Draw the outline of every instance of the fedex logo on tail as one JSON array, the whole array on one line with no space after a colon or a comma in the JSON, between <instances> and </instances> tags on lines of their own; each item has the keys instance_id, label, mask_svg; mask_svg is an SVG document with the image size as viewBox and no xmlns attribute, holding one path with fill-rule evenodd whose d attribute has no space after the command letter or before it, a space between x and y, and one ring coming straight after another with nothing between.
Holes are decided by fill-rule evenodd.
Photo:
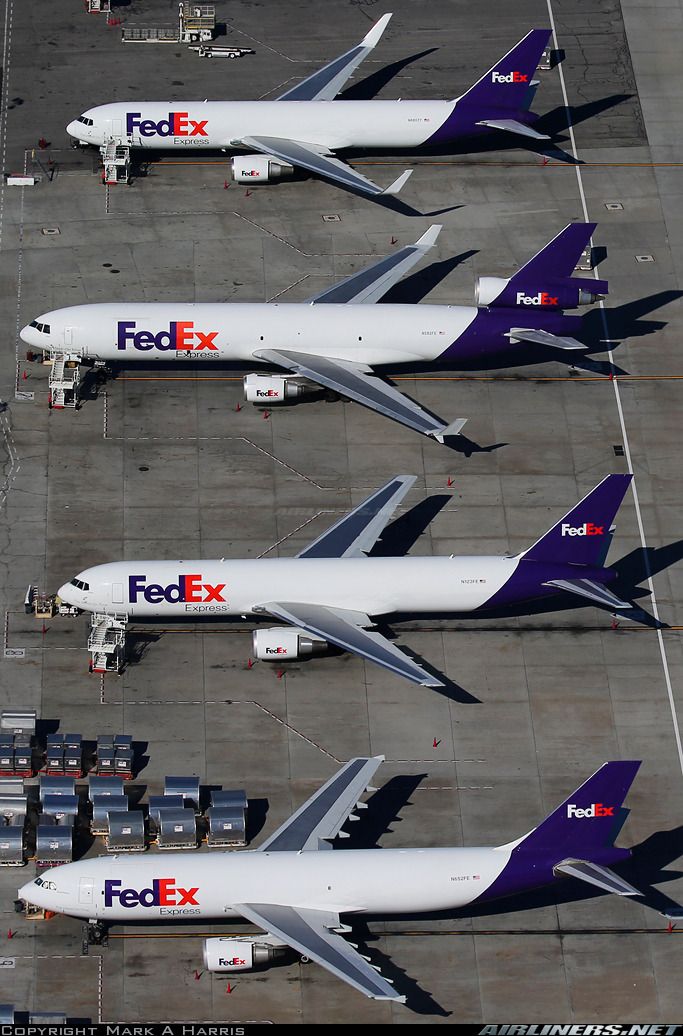
<instances>
[{"instance_id":1,"label":"fedex logo on tail","mask_svg":"<svg viewBox=\"0 0 683 1036\"><path fill-rule=\"evenodd\" d=\"M199 887L187 889L175 886L175 878L159 878L152 881L151 887L138 890L134 888L123 888L120 880L104 880L104 891L105 907L112 907L116 899L123 908L132 908L136 906L150 907L154 906L158 907L191 905L198 906L197 895L199 891Z\"/></svg>"},{"instance_id":2,"label":"fedex logo on tail","mask_svg":"<svg viewBox=\"0 0 683 1036\"><path fill-rule=\"evenodd\" d=\"M558 297L554 297L546 292L541 292L534 296L529 296L522 292L517 292L516 297L516 304L520 305L547 306L558 306Z\"/></svg>"},{"instance_id":3,"label":"fedex logo on tail","mask_svg":"<svg viewBox=\"0 0 683 1036\"><path fill-rule=\"evenodd\" d=\"M171 321L168 330L163 330L156 333L148 330L137 330L136 321L117 321L117 349L123 351L130 345L136 350L145 351L156 349L163 351L199 351L204 350L219 351L215 340L219 332L203 332L195 329L194 321Z\"/></svg>"},{"instance_id":4,"label":"fedex logo on tail","mask_svg":"<svg viewBox=\"0 0 683 1036\"><path fill-rule=\"evenodd\" d=\"M147 603L156 604L164 602L171 603L192 603L225 602L227 598L222 594L227 584L223 583L212 584L202 582L202 574L188 574L178 576L178 582L164 586L160 584L147 583L145 575L129 575L129 602L135 604L141 595Z\"/></svg>"},{"instance_id":5,"label":"fedex logo on tail","mask_svg":"<svg viewBox=\"0 0 683 1036\"><path fill-rule=\"evenodd\" d=\"M492 83L528 83L528 75L521 73L518 71L513 71L507 74L503 74L493 70L492 75Z\"/></svg>"},{"instance_id":6,"label":"fedex logo on tail","mask_svg":"<svg viewBox=\"0 0 683 1036\"><path fill-rule=\"evenodd\" d=\"M150 137L156 135L162 137L209 137L206 128L208 120L197 121L189 118L189 112L168 112L168 118L157 122L151 119L141 119L141 112L131 112L126 114L126 128L127 134L131 135L138 131L141 137Z\"/></svg>"},{"instance_id":7,"label":"fedex logo on tail","mask_svg":"<svg viewBox=\"0 0 683 1036\"><path fill-rule=\"evenodd\" d=\"M607 816L614 817L615 806L607 806L601 803L595 803L587 807L580 807L571 803L567 805L567 817L580 819L587 818L605 817Z\"/></svg>"},{"instance_id":8,"label":"fedex logo on tail","mask_svg":"<svg viewBox=\"0 0 683 1036\"><path fill-rule=\"evenodd\" d=\"M567 523L562 523L561 528L561 535L574 537L577 536L596 536L604 534L604 526L598 526L590 522L577 527L573 526Z\"/></svg>"}]
</instances>

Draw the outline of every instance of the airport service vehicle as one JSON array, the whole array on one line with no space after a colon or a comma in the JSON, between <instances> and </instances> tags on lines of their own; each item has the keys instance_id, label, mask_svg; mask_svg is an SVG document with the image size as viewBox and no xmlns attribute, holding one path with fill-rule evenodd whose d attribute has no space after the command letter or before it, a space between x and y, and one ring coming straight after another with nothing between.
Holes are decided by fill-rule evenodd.
<instances>
[{"instance_id":1,"label":"airport service vehicle","mask_svg":"<svg viewBox=\"0 0 683 1036\"><path fill-rule=\"evenodd\" d=\"M356 809L367 805L358 801L384 757L351 759L256 850L191 854L171 852L138 858L102 856L52 868L19 889L19 899L44 909L86 919L102 929L113 923L193 921L240 917L263 929L266 935L206 938L203 959L209 971L227 973L242 971L277 960L288 947L319 964L370 998L403 1002L407 1000L342 935L352 930L340 916L416 914L459 909L551 884L568 876L621 897L642 895L610 867L630 857L630 851L613 845L627 813L621 806L641 763L632 761L606 762L539 825L522 837L493 848L356 849L331 851L331 843ZM681 916L676 907L664 916Z\"/></svg>"},{"instance_id":2,"label":"airport service vehicle","mask_svg":"<svg viewBox=\"0 0 683 1036\"><path fill-rule=\"evenodd\" d=\"M125 616L125 621L254 617L286 623L289 628L256 629L252 638L257 658L278 662L323 653L330 644L351 652L419 685L441 688L444 684L373 628L376 618L400 614L413 615L478 613L566 593L611 610L634 609L632 604L621 600L604 585L617 577L615 571L604 566L613 531L612 523L633 476L612 473L529 548L514 556L368 557L395 510L415 481L415 476L396 476L292 558L112 562L85 569L58 590L57 602L92 614Z\"/></svg>"},{"instance_id":3,"label":"airport service vehicle","mask_svg":"<svg viewBox=\"0 0 683 1036\"><path fill-rule=\"evenodd\" d=\"M330 390L440 442L461 432L465 418L447 423L425 409L379 375L387 365L394 370L406 364L449 366L484 364L491 356L511 353L521 341L547 348L549 358L563 350L581 350L585 347L574 336L580 333L582 317L563 312L602 299L608 291L608 281L571 276L596 227L595 223L570 223L510 278L480 277L475 288L476 307L396 304L373 305L435 245L441 227L433 226L415 242L301 303L100 303L70 307L43 313L20 331L23 342L56 358L102 364L159 361L253 364L277 369L272 373L250 373L243 379L246 400L271 407Z\"/></svg>"},{"instance_id":4,"label":"airport service vehicle","mask_svg":"<svg viewBox=\"0 0 683 1036\"><path fill-rule=\"evenodd\" d=\"M408 169L384 190L334 156L349 149L385 148L400 149L446 144L496 130L534 140L549 139L532 127L538 117L529 111L538 82L532 79L551 34L549 29L533 29L461 97L448 101L363 100L332 103L351 75L376 46L392 15L386 13L356 46L273 100L241 101L140 101L116 102L90 108L68 125L66 131L80 143L103 146L114 141L138 149L188 150L202 148L244 151L231 161L234 180L251 185L285 178L302 169L342 186L371 196L398 194L412 172Z\"/></svg>"}]
</instances>

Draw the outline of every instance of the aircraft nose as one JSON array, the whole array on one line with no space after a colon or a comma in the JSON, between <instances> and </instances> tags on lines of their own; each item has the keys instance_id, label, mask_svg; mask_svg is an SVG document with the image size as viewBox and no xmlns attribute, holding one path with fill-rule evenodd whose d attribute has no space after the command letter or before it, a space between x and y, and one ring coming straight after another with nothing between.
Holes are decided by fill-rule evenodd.
<instances>
[{"instance_id":1,"label":"aircraft nose","mask_svg":"<svg viewBox=\"0 0 683 1036\"><path fill-rule=\"evenodd\" d=\"M66 128L66 132L71 136L80 139L80 127L77 121L74 120L68 124Z\"/></svg>"},{"instance_id":2,"label":"aircraft nose","mask_svg":"<svg viewBox=\"0 0 683 1036\"><path fill-rule=\"evenodd\" d=\"M36 330L29 325L27 325L20 330L20 337L23 342L29 345L38 345L37 334Z\"/></svg>"},{"instance_id":3,"label":"aircraft nose","mask_svg":"<svg viewBox=\"0 0 683 1036\"><path fill-rule=\"evenodd\" d=\"M61 586L58 590L56 596L59 600L67 604L76 604L72 598L73 587L68 583Z\"/></svg>"},{"instance_id":4,"label":"aircraft nose","mask_svg":"<svg viewBox=\"0 0 683 1036\"><path fill-rule=\"evenodd\" d=\"M45 909L49 909L51 904L48 891L36 885L34 880L25 884L18 889L18 898L29 903L33 906Z\"/></svg>"}]
</instances>

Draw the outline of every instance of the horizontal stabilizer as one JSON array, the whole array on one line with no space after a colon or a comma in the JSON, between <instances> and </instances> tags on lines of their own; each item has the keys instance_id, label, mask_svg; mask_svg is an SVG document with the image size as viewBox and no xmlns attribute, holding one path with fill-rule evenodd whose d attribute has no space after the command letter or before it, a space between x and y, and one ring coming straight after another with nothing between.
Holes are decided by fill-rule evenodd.
<instances>
[{"instance_id":1,"label":"horizontal stabilizer","mask_svg":"<svg viewBox=\"0 0 683 1036\"><path fill-rule=\"evenodd\" d=\"M564 350L584 350L586 346L572 337L558 336L543 330L519 328L511 328L511 330L504 335L512 341L525 341L536 344Z\"/></svg>"},{"instance_id":2,"label":"horizontal stabilizer","mask_svg":"<svg viewBox=\"0 0 683 1036\"><path fill-rule=\"evenodd\" d=\"M555 587L560 590L575 594L592 602L613 609L630 609L634 606L629 602L622 601L604 586L589 579L555 579L547 581L542 585Z\"/></svg>"},{"instance_id":3,"label":"horizontal stabilizer","mask_svg":"<svg viewBox=\"0 0 683 1036\"><path fill-rule=\"evenodd\" d=\"M481 120L475 125L483 126L528 137L537 140L547 140L551 138L546 134L542 134L525 124L513 119L490 119L485 120Z\"/></svg>"},{"instance_id":4,"label":"horizontal stabilizer","mask_svg":"<svg viewBox=\"0 0 683 1036\"><path fill-rule=\"evenodd\" d=\"M610 869L586 860L568 859L556 865L553 869L555 874L559 874L579 879L610 893L620 896L638 896L642 894Z\"/></svg>"}]
</instances>

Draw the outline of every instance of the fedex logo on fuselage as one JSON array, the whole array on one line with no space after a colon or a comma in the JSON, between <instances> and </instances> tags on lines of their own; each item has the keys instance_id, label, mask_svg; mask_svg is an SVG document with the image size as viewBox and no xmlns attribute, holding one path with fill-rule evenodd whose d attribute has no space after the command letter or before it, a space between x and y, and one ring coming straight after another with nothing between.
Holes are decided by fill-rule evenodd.
<instances>
[{"instance_id":1,"label":"fedex logo on fuselage","mask_svg":"<svg viewBox=\"0 0 683 1036\"><path fill-rule=\"evenodd\" d=\"M123 351L130 345L136 350L145 351L156 349L163 351L184 351L219 350L215 340L219 332L203 332L195 329L193 321L170 321L168 330L156 332L145 330L136 330L137 325L135 321L117 321L117 349Z\"/></svg>"},{"instance_id":2,"label":"fedex logo on fuselage","mask_svg":"<svg viewBox=\"0 0 683 1036\"><path fill-rule=\"evenodd\" d=\"M492 74L492 83L524 83L528 82L528 75L520 73L519 71L513 71L508 74L504 74L494 71Z\"/></svg>"},{"instance_id":3,"label":"fedex logo on fuselage","mask_svg":"<svg viewBox=\"0 0 683 1036\"><path fill-rule=\"evenodd\" d=\"M137 906L150 907L160 907L191 905L198 906L197 895L199 891L199 887L187 889L175 886L175 878L161 878L153 880L150 887L139 890L132 888L122 888L122 880L104 880L104 907L112 907L116 899L123 908L132 908Z\"/></svg>"},{"instance_id":4,"label":"fedex logo on fuselage","mask_svg":"<svg viewBox=\"0 0 683 1036\"><path fill-rule=\"evenodd\" d=\"M588 807L579 807L571 803L567 805L567 818L573 817L578 819L610 816L614 817L615 806L606 806L601 803L595 803Z\"/></svg>"},{"instance_id":5,"label":"fedex logo on fuselage","mask_svg":"<svg viewBox=\"0 0 683 1036\"><path fill-rule=\"evenodd\" d=\"M209 137L206 128L209 119L198 121L189 118L189 112L168 112L168 118L157 122L152 119L141 119L141 112L130 112L126 114L126 134L131 135L138 131L141 137L150 137L156 135L163 137Z\"/></svg>"},{"instance_id":6,"label":"fedex logo on fuselage","mask_svg":"<svg viewBox=\"0 0 683 1036\"><path fill-rule=\"evenodd\" d=\"M226 599L221 592L225 590L226 583L218 583L214 585L202 582L202 574L188 574L178 576L178 582L164 586L160 584L147 583L145 575L129 575L129 602L135 604L141 595L147 603L156 604L164 602L171 603L190 603L225 602Z\"/></svg>"},{"instance_id":7,"label":"fedex logo on fuselage","mask_svg":"<svg viewBox=\"0 0 683 1036\"><path fill-rule=\"evenodd\" d=\"M589 521L578 527L575 527L567 523L562 523L561 532L561 536L595 536L604 534L604 526L597 526Z\"/></svg>"},{"instance_id":8,"label":"fedex logo on fuselage","mask_svg":"<svg viewBox=\"0 0 683 1036\"><path fill-rule=\"evenodd\" d=\"M516 297L516 303L525 305L558 306L558 297L554 297L546 292L541 292L534 296L529 296L522 292L517 292Z\"/></svg>"}]
</instances>

